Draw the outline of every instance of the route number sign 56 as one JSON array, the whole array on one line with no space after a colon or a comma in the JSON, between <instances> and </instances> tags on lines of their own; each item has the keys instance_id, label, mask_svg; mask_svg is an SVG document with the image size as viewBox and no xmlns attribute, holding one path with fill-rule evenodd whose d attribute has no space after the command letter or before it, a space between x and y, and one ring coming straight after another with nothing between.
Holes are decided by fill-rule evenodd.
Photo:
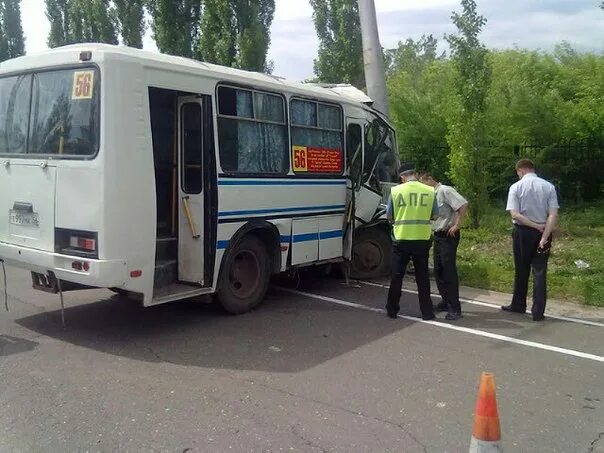
<instances>
[{"instance_id":1,"label":"route number sign 56","mask_svg":"<svg viewBox=\"0 0 604 453\"><path fill-rule=\"evenodd\" d=\"M94 71L75 71L73 78L72 100L92 99L93 92L94 86Z\"/></svg>"}]
</instances>

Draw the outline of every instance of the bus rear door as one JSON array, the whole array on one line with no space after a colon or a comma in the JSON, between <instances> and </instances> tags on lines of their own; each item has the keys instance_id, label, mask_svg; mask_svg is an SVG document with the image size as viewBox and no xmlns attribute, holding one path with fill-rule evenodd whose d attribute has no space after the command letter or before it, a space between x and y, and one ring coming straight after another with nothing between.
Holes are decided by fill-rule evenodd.
<instances>
[{"instance_id":1,"label":"bus rear door","mask_svg":"<svg viewBox=\"0 0 604 453\"><path fill-rule=\"evenodd\" d=\"M184 282L205 285L204 276L204 204L203 134L203 106L201 97L181 97L178 102L179 122L179 155L178 160L179 164L178 215L179 220L178 227L179 236L178 255L178 280Z\"/></svg>"}]
</instances>

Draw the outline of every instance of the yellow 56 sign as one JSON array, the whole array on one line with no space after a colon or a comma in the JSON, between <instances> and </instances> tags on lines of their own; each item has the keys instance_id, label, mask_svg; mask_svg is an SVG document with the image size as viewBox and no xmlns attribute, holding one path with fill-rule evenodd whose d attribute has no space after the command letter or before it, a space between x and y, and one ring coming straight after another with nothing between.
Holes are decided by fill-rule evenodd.
<instances>
[{"instance_id":1,"label":"yellow 56 sign","mask_svg":"<svg viewBox=\"0 0 604 453\"><path fill-rule=\"evenodd\" d=\"M76 71L74 73L72 93L72 99L75 100L88 99L92 99L93 92L94 86L94 71Z\"/></svg>"},{"instance_id":2,"label":"yellow 56 sign","mask_svg":"<svg viewBox=\"0 0 604 453\"><path fill-rule=\"evenodd\" d=\"M307 151L307 147L301 146L292 146L293 158L293 168L294 172L307 172L308 170Z\"/></svg>"}]
</instances>

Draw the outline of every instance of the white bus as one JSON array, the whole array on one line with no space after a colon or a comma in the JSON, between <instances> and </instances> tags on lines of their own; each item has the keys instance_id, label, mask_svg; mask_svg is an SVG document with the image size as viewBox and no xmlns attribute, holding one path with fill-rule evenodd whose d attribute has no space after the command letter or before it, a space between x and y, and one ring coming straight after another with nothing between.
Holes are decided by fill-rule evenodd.
<instances>
[{"instance_id":1,"label":"white bus","mask_svg":"<svg viewBox=\"0 0 604 453\"><path fill-rule=\"evenodd\" d=\"M234 314L247 311L263 300L271 275L305 266L349 260L356 277L370 277L386 271L389 259L389 230L383 218L383 191L396 181L397 156L394 132L381 115L342 88L289 82L269 75L249 72L134 49L98 44L81 44L54 49L38 55L17 58L0 64L0 262L32 271L33 287L52 292L85 287L100 287L140 298L148 306L214 292L226 310Z\"/></svg>"}]
</instances>

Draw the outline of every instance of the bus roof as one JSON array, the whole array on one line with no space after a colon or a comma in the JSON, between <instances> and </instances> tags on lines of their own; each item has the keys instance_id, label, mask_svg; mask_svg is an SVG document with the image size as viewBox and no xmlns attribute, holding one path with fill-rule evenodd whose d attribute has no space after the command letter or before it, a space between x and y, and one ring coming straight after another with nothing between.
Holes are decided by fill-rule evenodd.
<instances>
[{"instance_id":1,"label":"bus roof","mask_svg":"<svg viewBox=\"0 0 604 453\"><path fill-rule=\"evenodd\" d=\"M326 85L310 84L293 81L277 76L227 67L208 63L188 58L168 55L129 47L95 43L82 43L53 48L40 53L32 54L0 63L0 74L17 72L31 69L40 65L35 62L44 59L44 67L49 66L49 60L56 58L57 64L62 64L74 61L74 53L78 63L80 52L88 51L92 53L92 62L98 54L118 57L122 59L136 61L148 67L152 67L174 71L176 68L186 72L192 72L221 80L284 91L307 97L316 97L327 100L355 105L381 115L368 105L373 102L361 91L349 85Z\"/></svg>"}]
</instances>

